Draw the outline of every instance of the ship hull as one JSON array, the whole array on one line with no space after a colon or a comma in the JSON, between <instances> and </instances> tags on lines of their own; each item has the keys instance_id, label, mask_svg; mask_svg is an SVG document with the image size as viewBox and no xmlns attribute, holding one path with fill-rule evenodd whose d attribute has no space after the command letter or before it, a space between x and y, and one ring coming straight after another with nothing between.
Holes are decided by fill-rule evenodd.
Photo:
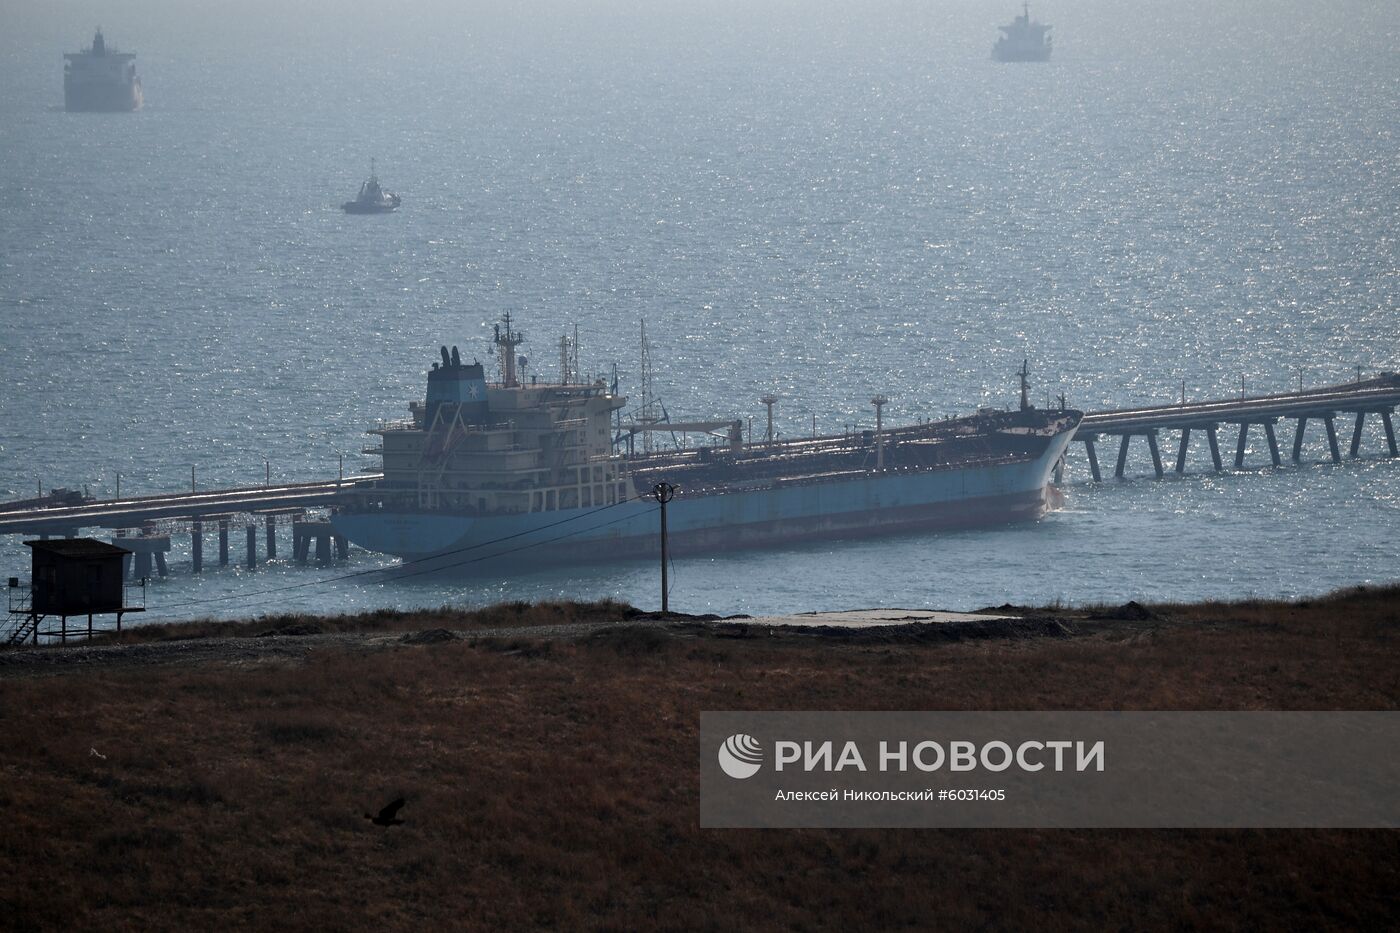
<instances>
[{"instance_id":1,"label":"ship hull","mask_svg":"<svg viewBox=\"0 0 1400 933\"><path fill-rule=\"evenodd\" d=\"M998 47L994 47L992 56L995 61L1002 62L1048 62L1052 53L1049 48L1041 49L1006 49Z\"/></svg>"},{"instance_id":2,"label":"ship hull","mask_svg":"<svg viewBox=\"0 0 1400 933\"><path fill-rule=\"evenodd\" d=\"M668 507L668 540L674 556L777 546L813 541L994 525L1039 519L1046 511L1049 476L1073 434L1072 429L1050 439L1040 456L1015 461L935 470L876 473L839 481L777 487L687 498L683 489ZM358 546L415 562L415 569L525 571L542 565L650 558L659 556L659 520L656 502L643 498L613 506L500 516L404 511L346 512L332 517L337 530Z\"/></svg>"},{"instance_id":3,"label":"ship hull","mask_svg":"<svg viewBox=\"0 0 1400 933\"><path fill-rule=\"evenodd\" d=\"M144 101L142 88L139 81L129 84L108 85L88 84L69 84L65 86L65 110L69 112L129 112L139 110L142 106Z\"/></svg>"},{"instance_id":4,"label":"ship hull","mask_svg":"<svg viewBox=\"0 0 1400 933\"><path fill-rule=\"evenodd\" d=\"M399 202L377 203L364 203L353 201L342 204L343 211L350 214L382 214L395 212L399 206Z\"/></svg>"}]
</instances>

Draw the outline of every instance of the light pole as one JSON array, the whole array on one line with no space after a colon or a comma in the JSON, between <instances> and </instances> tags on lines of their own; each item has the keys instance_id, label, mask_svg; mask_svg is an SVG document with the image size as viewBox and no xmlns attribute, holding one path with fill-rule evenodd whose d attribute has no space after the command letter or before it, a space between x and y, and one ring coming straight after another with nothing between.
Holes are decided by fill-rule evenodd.
<instances>
[{"instance_id":1,"label":"light pole","mask_svg":"<svg viewBox=\"0 0 1400 933\"><path fill-rule=\"evenodd\" d=\"M270 487L270 459L266 456L264 457L265 465L265 488Z\"/></svg>"},{"instance_id":2,"label":"light pole","mask_svg":"<svg viewBox=\"0 0 1400 933\"><path fill-rule=\"evenodd\" d=\"M672 484L663 481L655 484L650 494L658 501L660 508L661 577L661 610L663 614L669 612L668 588L668 545L667 522L667 504L672 500L678 488Z\"/></svg>"},{"instance_id":3,"label":"light pole","mask_svg":"<svg viewBox=\"0 0 1400 933\"><path fill-rule=\"evenodd\" d=\"M116 472L115 491L115 499L120 501L121 495L121 475L119 471Z\"/></svg>"},{"instance_id":4,"label":"light pole","mask_svg":"<svg viewBox=\"0 0 1400 933\"><path fill-rule=\"evenodd\" d=\"M779 399L771 394L760 398L760 403L765 405L767 409L767 425L766 444L771 445L774 439L773 424L773 408Z\"/></svg>"}]
</instances>

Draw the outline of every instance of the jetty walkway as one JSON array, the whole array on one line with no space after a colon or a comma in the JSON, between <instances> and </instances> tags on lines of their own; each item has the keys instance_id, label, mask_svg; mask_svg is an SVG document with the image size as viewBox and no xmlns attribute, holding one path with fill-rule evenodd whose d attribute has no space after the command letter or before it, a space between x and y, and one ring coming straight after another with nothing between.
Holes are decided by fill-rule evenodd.
<instances>
[{"instance_id":1,"label":"jetty walkway","mask_svg":"<svg viewBox=\"0 0 1400 933\"><path fill-rule=\"evenodd\" d=\"M1342 414L1355 415L1349 450L1351 457L1359 457L1366 415L1380 416L1389 457L1397 457L1393 412L1400 400L1400 374L1385 372L1374 378L1288 393L1086 413L1074 439L1083 442L1094 481L1102 481L1095 444L1103 438L1116 436L1120 439L1114 476L1124 476L1131 437L1145 437L1157 478L1165 475L1158 440L1161 431L1180 431L1175 470L1184 473L1192 432L1205 433L1216 472L1224 469L1217 434L1221 425L1238 426L1234 465L1243 468L1250 428L1263 428L1274 467L1282 463L1275 426L1280 420L1294 420L1292 459L1300 462L1308 422L1321 422L1325 428L1333 463L1343 460L1335 420Z\"/></svg>"},{"instance_id":2,"label":"jetty walkway","mask_svg":"<svg viewBox=\"0 0 1400 933\"><path fill-rule=\"evenodd\" d=\"M348 542L335 532L326 516L308 513L334 509L346 493L381 478L381 474L364 474L331 481L208 490L104 500L38 499L0 505L0 534L36 537L73 537L88 529L108 529L117 543L132 552L127 572L134 580L167 572L165 556L171 549L171 534L190 534L193 571L203 570L205 525L218 529L218 564L228 565L230 528L241 528L246 536L246 566L258 563L258 532L265 532L264 556L276 558L278 525L291 524L294 559L304 563L314 550L317 562L348 556ZM1335 419L1345 414L1354 416L1349 450L1352 457L1359 456L1367 416L1379 417L1389 457L1397 456L1393 413L1400 400L1400 374L1385 372L1374 378L1286 393L1087 413L1074 438L1083 444L1094 481L1102 481L1096 445L1111 437L1119 438L1115 476L1124 477L1132 437L1145 437L1157 478L1165 474L1158 437L1164 431L1180 431L1175 470L1183 473L1192 434L1205 434L1216 471L1224 469L1217 432L1223 425L1239 428L1233 465L1243 468L1250 428L1263 429L1274 466L1283 462L1274 425L1285 419L1294 421L1292 459L1299 462L1309 421L1323 424L1334 463L1343 460ZM1063 460L1056 469L1056 483L1062 481Z\"/></svg>"},{"instance_id":3,"label":"jetty walkway","mask_svg":"<svg viewBox=\"0 0 1400 933\"><path fill-rule=\"evenodd\" d=\"M170 534L175 531L191 533L194 571L203 568L203 532L206 521L218 528L219 564L229 564L229 529L235 525L246 526L247 565L253 566L257 561L256 538L260 523L265 529L267 558L277 556L277 525L291 523L293 531L293 554L299 561L306 561L313 546L318 560L329 559L333 548L337 557L345 558L348 545L344 538L334 533L329 522L308 520L308 510L330 508L349 490L380 478L380 474L366 474L330 481L218 489L90 501L49 507L28 504L22 508L8 508L0 502L0 535L22 535L39 538L76 536L84 529L97 528L115 531L115 540L133 553L129 569L134 578L150 577L152 566L163 577L167 572L164 554L170 551Z\"/></svg>"}]
</instances>

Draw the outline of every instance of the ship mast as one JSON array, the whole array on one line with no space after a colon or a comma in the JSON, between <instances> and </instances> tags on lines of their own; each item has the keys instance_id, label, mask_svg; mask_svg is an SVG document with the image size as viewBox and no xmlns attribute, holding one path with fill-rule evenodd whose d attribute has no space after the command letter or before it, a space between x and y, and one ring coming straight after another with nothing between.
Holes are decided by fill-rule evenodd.
<instances>
[{"instance_id":1,"label":"ship mast","mask_svg":"<svg viewBox=\"0 0 1400 933\"><path fill-rule=\"evenodd\" d=\"M502 383L505 388L512 388L519 385L516 374L516 354L515 349L524 339L523 334L512 329L511 317L508 311L504 316L503 321L506 330L502 333L501 324L495 325L494 341L500 354L502 377Z\"/></svg>"},{"instance_id":2,"label":"ship mast","mask_svg":"<svg viewBox=\"0 0 1400 933\"><path fill-rule=\"evenodd\" d=\"M658 406L653 389L653 375L650 345L646 335L644 319L641 323L641 361L642 403L635 420L642 425L653 425L661 420L656 410ZM649 454L654 450L653 431L643 431L643 452Z\"/></svg>"},{"instance_id":3,"label":"ship mast","mask_svg":"<svg viewBox=\"0 0 1400 933\"><path fill-rule=\"evenodd\" d=\"M567 385L583 381L578 356L579 343L578 327L575 323L572 339L567 333L561 336L559 345L560 349L561 385Z\"/></svg>"}]
</instances>

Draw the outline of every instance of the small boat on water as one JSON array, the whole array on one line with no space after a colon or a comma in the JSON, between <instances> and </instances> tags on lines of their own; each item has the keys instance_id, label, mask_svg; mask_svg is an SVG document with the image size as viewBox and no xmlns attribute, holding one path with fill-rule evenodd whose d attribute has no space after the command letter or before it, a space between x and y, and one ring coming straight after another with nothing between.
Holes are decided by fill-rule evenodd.
<instances>
[{"instance_id":1,"label":"small boat on water","mask_svg":"<svg viewBox=\"0 0 1400 933\"><path fill-rule=\"evenodd\" d=\"M381 187L372 160L370 177L362 185L356 198L343 204L343 209L346 213L361 214L386 213L395 211L400 205L401 199L398 194L384 191Z\"/></svg>"}]
</instances>

